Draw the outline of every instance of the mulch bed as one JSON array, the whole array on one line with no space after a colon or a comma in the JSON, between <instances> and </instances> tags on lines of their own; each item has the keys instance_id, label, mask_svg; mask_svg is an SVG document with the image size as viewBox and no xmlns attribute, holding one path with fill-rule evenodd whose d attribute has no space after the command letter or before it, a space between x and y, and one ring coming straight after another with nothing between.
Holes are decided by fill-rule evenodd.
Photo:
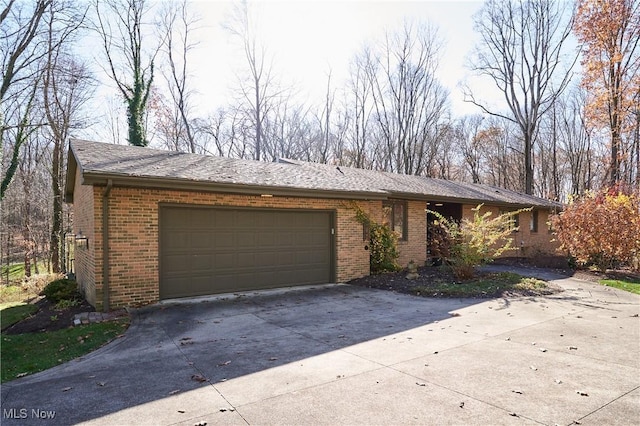
<instances>
[{"instance_id":1,"label":"mulch bed","mask_svg":"<svg viewBox=\"0 0 640 426\"><path fill-rule=\"evenodd\" d=\"M370 288L386 290L415 295L415 291L412 290L416 287L433 285L433 283L446 281L451 282L456 281L452 273L445 268L439 267L418 267L419 278L412 280L406 279L407 271L391 272L367 276L349 281L348 284Z\"/></svg>"},{"instance_id":2,"label":"mulch bed","mask_svg":"<svg viewBox=\"0 0 640 426\"><path fill-rule=\"evenodd\" d=\"M397 272L385 273L363 277L349 281L348 284L371 288L386 290L406 294L416 295L415 287L421 287L428 288L433 287L435 283L452 283L458 281L447 267L419 267L418 272L420 277L414 280L406 280L407 270ZM549 263L547 269L585 280L596 282L602 279L619 279L640 281L640 275L627 270L613 270L602 273L585 270L573 270L560 264L553 264ZM540 296L552 294L563 291L560 287L555 285L549 285L548 289L532 290L510 290L504 293L484 294L481 297L518 296ZM539 263L520 258L507 258L496 260L496 264L530 267L542 267ZM477 275L478 279L491 274L481 272ZM424 296L434 296L433 294L427 292ZM445 296L435 295L437 297L447 297Z\"/></svg>"},{"instance_id":3,"label":"mulch bed","mask_svg":"<svg viewBox=\"0 0 640 426\"><path fill-rule=\"evenodd\" d=\"M45 298L42 298L34 303L38 308L38 311L29 317L13 325L2 331L3 334L17 334L58 330L67 328L73 326L73 319L75 315L84 312L91 312L96 310L90 304L83 299L79 305L70 307L63 310L56 310L55 305Z\"/></svg>"}]
</instances>

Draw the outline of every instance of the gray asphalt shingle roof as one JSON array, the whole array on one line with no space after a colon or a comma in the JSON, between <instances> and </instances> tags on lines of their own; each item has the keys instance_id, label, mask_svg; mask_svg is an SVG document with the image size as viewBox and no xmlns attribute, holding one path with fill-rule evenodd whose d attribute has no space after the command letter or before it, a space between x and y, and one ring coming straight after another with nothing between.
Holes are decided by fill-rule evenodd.
<instances>
[{"instance_id":1,"label":"gray asphalt shingle roof","mask_svg":"<svg viewBox=\"0 0 640 426\"><path fill-rule=\"evenodd\" d=\"M123 145L116 145L75 139L71 140L66 192L67 198L72 199L75 168L79 168L84 182L91 184L105 183L108 177L116 181L121 180L141 186L157 187L166 184L197 185L198 189L225 190L232 193L234 188L246 193L249 189L261 192L293 191L306 193L310 196L326 197L328 193L339 194L344 198L409 198L443 200L457 200L493 204L514 204L519 206L560 207L559 203L487 185L463 183L417 176L405 175L284 159L271 163L167 151Z\"/></svg>"}]
</instances>

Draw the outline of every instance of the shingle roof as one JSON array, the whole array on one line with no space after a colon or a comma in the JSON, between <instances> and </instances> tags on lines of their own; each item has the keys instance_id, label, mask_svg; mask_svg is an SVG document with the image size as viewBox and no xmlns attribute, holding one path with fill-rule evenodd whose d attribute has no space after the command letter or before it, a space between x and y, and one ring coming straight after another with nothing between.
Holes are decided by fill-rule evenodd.
<instances>
[{"instance_id":1,"label":"shingle roof","mask_svg":"<svg viewBox=\"0 0 640 426\"><path fill-rule=\"evenodd\" d=\"M561 205L555 202L491 186L456 182L446 180L345 167L283 159L273 163L174 152L130 146L109 144L75 139L71 139L66 191L67 199L72 201L76 167L80 169L83 182L89 184L105 184L108 178L119 184L153 187L178 186L182 188L216 191L303 195L321 197L333 196L358 199L369 198L409 198L439 201L461 201L494 204L555 208Z\"/></svg>"}]
</instances>

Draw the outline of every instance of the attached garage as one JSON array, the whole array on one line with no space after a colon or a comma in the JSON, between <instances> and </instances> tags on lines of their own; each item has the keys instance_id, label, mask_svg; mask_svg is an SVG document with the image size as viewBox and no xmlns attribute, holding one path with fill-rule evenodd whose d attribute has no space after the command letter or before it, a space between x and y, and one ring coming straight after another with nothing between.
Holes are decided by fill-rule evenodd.
<instances>
[{"instance_id":1,"label":"attached garage","mask_svg":"<svg viewBox=\"0 0 640 426\"><path fill-rule=\"evenodd\" d=\"M282 287L286 286L330 283L334 281L334 256L333 231L334 213L330 211L316 211L247 208L243 209L190 206L161 206L159 219L160 233L159 249L160 253L160 299Z\"/></svg>"},{"instance_id":2,"label":"attached garage","mask_svg":"<svg viewBox=\"0 0 640 426\"><path fill-rule=\"evenodd\" d=\"M427 205L444 208L443 213L454 215L447 206L457 208L455 217L473 217L472 208L481 203L494 210L535 206L543 224L545 212L562 207L558 203L485 185L459 183L435 179L284 159L269 163L78 140L71 140L64 200L73 203L73 232L80 243L74 249L74 266L80 289L91 304L103 311L126 306L140 306L164 299L304 285L346 282L371 273L368 235L356 215L362 210L374 221L384 224L386 208L391 204L402 206L401 213L392 220L403 232L398 244L399 262L403 266L411 260L419 264L427 259ZM549 233L525 230L515 235L522 254L554 250ZM521 223L530 223L524 216Z\"/></svg>"}]
</instances>

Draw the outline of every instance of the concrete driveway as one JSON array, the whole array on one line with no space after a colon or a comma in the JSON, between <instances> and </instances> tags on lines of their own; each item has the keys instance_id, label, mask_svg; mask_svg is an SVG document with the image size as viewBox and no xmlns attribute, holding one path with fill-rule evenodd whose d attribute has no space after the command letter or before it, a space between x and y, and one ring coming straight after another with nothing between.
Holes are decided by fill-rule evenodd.
<instances>
[{"instance_id":1,"label":"concrete driveway","mask_svg":"<svg viewBox=\"0 0 640 426\"><path fill-rule=\"evenodd\" d=\"M640 417L640 296L565 277L555 281L567 291L548 297L477 300L450 300L422 298L342 285L258 293L190 303L157 305L136 311L126 336L84 358L2 386L2 425L49 424L209 424L573 424L637 424Z\"/></svg>"}]
</instances>

